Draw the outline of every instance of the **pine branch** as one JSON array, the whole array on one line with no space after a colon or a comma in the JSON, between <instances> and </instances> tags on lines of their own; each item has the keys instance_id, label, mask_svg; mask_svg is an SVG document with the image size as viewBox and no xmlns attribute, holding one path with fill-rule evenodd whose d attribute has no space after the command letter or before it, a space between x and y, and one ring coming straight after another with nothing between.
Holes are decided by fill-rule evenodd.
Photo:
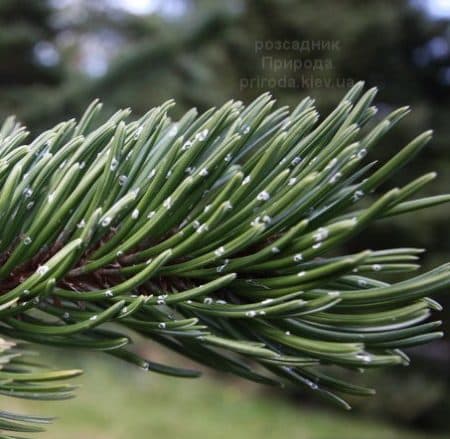
<instances>
[{"instance_id":1,"label":"pine branch","mask_svg":"<svg viewBox=\"0 0 450 439\"><path fill-rule=\"evenodd\" d=\"M200 116L193 109L176 122L166 114L174 104L170 100L136 120L129 121L130 111L120 110L101 126L95 121L102 105L94 101L79 122L72 120L61 123L27 143L28 133L11 118L2 125L0 138L0 335L44 345L101 350L151 371L193 378L198 372L158 364L129 351L130 336L101 327L105 322L116 322L202 364L258 382L275 385L293 383L348 408L340 394L370 395L373 391L336 378L329 367L368 368L410 363L402 349L441 337L438 321L426 322L438 304L425 296L447 288L450 280L449 264L412 277L421 249L396 248L337 255L337 251L379 219L445 203L450 195L412 199L436 175L429 173L400 188L394 188L381 195L377 189L421 151L431 138L431 131L420 134L382 166L366 160L379 140L410 111L402 107L369 128L377 109L372 105L375 89L363 93L363 83L354 86L331 114L321 121L311 99L304 99L291 113L285 108L273 109L274 101L265 93L247 106L233 100ZM408 273L401 281L391 283L382 279L385 273Z\"/></svg>"},{"instance_id":2,"label":"pine branch","mask_svg":"<svg viewBox=\"0 0 450 439\"><path fill-rule=\"evenodd\" d=\"M33 353L27 346L13 343L0 338L0 394L4 396L34 400L64 400L72 397L75 387L65 384L55 384L56 381L72 378L80 374L80 370L51 371L31 357ZM0 410L0 432L30 433L43 431L43 426L51 422L51 418L20 415ZM2 434L1 437L7 437Z\"/></svg>"}]
</instances>

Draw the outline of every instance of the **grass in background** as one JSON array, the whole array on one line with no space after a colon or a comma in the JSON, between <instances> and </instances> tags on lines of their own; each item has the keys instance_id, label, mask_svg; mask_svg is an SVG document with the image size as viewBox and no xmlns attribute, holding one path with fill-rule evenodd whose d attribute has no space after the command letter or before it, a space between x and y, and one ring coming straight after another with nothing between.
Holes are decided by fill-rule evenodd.
<instances>
[{"instance_id":1,"label":"grass in background","mask_svg":"<svg viewBox=\"0 0 450 439\"><path fill-rule=\"evenodd\" d=\"M87 373L77 381L82 384L76 399L60 403L47 403L47 414L60 417L44 434L36 436L43 439L132 439L136 438L211 439L250 439L254 438L275 439L332 439L336 438L357 439L436 439L445 437L414 433L372 420L363 419L351 413L338 413L293 405L282 399L261 391L261 387L249 385L243 381L224 383L211 377L205 377L198 380L177 379L140 371L117 362L108 362L96 358L81 362ZM42 414L42 404L7 398L8 409ZM0 406L5 407L5 401L0 401Z\"/></svg>"}]
</instances>

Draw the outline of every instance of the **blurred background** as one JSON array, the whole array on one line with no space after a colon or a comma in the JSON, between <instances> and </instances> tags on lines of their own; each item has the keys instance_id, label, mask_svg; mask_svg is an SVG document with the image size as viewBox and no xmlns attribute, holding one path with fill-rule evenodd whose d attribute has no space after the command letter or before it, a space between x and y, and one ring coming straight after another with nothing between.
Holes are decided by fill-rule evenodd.
<instances>
[{"instance_id":1,"label":"blurred background","mask_svg":"<svg viewBox=\"0 0 450 439\"><path fill-rule=\"evenodd\" d=\"M307 94L314 97L320 110L326 114L355 81L364 79L368 87L379 86L380 118L396 106L411 105L413 111L377 150L377 158L386 159L421 131L432 127L436 132L431 146L390 185L401 184L433 169L440 175L423 193L436 194L450 191L450 0L381 0L364 2L357 0L132 0L0 0L0 119L14 112L35 133L64 119L79 115L92 99L100 96L108 113L120 107L131 107L136 116L172 97L177 101L174 117L194 106L201 111L235 97L247 102L269 89L282 105L294 105ZM61 404L49 403L48 412L62 417L42 438L131 438L140 437L211 438L325 438L449 438L450 427L450 336L409 353L414 361L412 367L379 371L360 378L378 388L378 394L371 399L351 400L355 410L345 414L293 390L278 392L206 371L206 377L195 382L142 373L104 357L71 351L62 355L52 352L57 362L87 369L77 400ZM382 222L354 243L359 247L417 246L429 249L422 260L425 268L450 260L449 207L440 207ZM139 348L154 358L181 361L157 347L142 341ZM450 299L443 294L440 301L448 306L441 316L450 332ZM13 408L36 412L36 405L15 400Z\"/></svg>"}]
</instances>

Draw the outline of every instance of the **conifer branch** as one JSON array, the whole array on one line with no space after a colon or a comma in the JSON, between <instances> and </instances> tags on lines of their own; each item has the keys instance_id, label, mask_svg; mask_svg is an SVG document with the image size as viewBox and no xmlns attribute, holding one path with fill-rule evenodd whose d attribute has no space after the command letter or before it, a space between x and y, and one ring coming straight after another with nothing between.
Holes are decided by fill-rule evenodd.
<instances>
[{"instance_id":1,"label":"conifer branch","mask_svg":"<svg viewBox=\"0 0 450 439\"><path fill-rule=\"evenodd\" d=\"M306 98L291 112L286 108L273 109L274 101L267 92L245 107L240 101L230 101L199 116L194 109L175 122L167 114L174 103L170 100L133 121L128 110L120 110L104 124L96 122L102 104L93 101L80 120L62 122L31 140L25 129L9 117L0 130L0 335L5 338L53 346L101 350L151 371L177 376L196 377L198 372L152 362L131 352L129 334L103 329L105 322L116 322L202 364L258 382L275 385L292 383L348 408L341 394L370 395L373 391L334 377L332 367L367 368L410 363L402 349L440 338L439 321L427 321L439 304L426 296L445 289L450 283L449 264L415 276L421 249L403 248L364 250L351 254L338 254L344 244L364 233L375 220L449 202L450 195L414 198L415 194L436 176L430 172L406 185L383 193L376 190L420 152L431 139L431 131L420 134L382 166L367 160L376 145L410 110L400 107L375 124L374 88L364 93L360 82L350 90L332 113L321 120L311 98ZM14 375L1 392L18 396L57 397L70 395L72 386L42 384L42 380L71 377L79 371L35 373L33 365L17 371L14 345L2 340L0 358L3 365L0 377ZM17 417L0 411L0 430L23 431L38 419ZM390 283L382 276L387 273L407 273L401 281Z\"/></svg>"}]
</instances>

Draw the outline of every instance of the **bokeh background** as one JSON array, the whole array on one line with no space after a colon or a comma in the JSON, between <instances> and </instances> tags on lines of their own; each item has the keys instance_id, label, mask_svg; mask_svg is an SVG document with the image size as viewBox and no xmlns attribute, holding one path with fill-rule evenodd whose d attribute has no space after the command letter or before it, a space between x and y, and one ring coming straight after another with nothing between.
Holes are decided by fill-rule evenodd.
<instances>
[{"instance_id":1,"label":"bokeh background","mask_svg":"<svg viewBox=\"0 0 450 439\"><path fill-rule=\"evenodd\" d=\"M423 129L434 128L435 136L431 146L390 184L399 184L435 169L440 177L426 188L426 195L450 192L450 0L231 0L227 1L189 0L0 0L0 119L14 112L35 133L61 120L79 115L92 99L99 96L105 103L106 114L120 107L131 107L136 116L172 97L177 101L175 117L194 105L201 111L235 97L246 102L269 89L282 105L293 105L308 94L314 97L320 110L326 114L353 83L364 78L368 87L379 86L380 118L395 106L411 105L413 112L378 149L377 158L387 158ZM345 414L293 390L278 392L205 371L205 378L195 381L184 381L141 372L101 356L69 352L48 352L57 363L86 368L77 400L61 404L49 403L47 413L62 417L42 438L220 438L380 438L449 438L450 432L450 336L442 340L412 351L413 366L372 373L360 379L377 386L378 394L369 400L352 400L355 410ZM428 248L422 262L426 268L450 259L449 208L444 206L382 222L357 240L358 247L381 248L393 244ZM138 348L154 358L183 361L142 340ZM448 307L441 315L450 333L450 296L444 292L439 300ZM37 412L36 404L8 400L8 408Z\"/></svg>"}]
</instances>

